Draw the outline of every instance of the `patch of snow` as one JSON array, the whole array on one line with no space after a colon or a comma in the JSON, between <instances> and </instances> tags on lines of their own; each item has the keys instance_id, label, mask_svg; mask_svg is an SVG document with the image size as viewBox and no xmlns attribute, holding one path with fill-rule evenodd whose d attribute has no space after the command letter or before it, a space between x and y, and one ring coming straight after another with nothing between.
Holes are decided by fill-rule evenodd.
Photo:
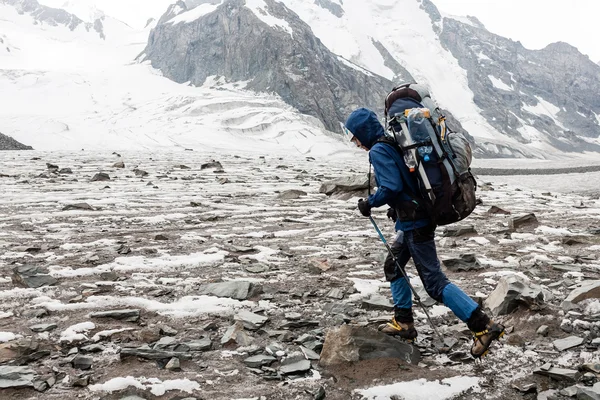
<instances>
[{"instance_id":1,"label":"patch of snow","mask_svg":"<svg viewBox=\"0 0 600 400\"><path fill-rule=\"evenodd\" d=\"M95 324L91 322L82 322L84 323L79 323L71 326L62 332L59 341L62 342L69 342L87 340L87 336L83 333L96 328Z\"/></svg>"},{"instance_id":2,"label":"patch of snow","mask_svg":"<svg viewBox=\"0 0 600 400\"><path fill-rule=\"evenodd\" d=\"M268 13L267 9L267 5L264 0L246 0L246 6L262 21L268 25L272 27L278 27L284 30L292 36L293 36L293 31L291 27L287 21L277 18Z\"/></svg>"},{"instance_id":3,"label":"patch of snow","mask_svg":"<svg viewBox=\"0 0 600 400\"><path fill-rule=\"evenodd\" d=\"M469 240L479 244L481 245L485 245L490 244L490 241L484 237L473 237L469 239Z\"/></svg>"},{"instance_id":4,"label":"patch of snow","mask_svg":"<svg viewBox=\"0 0 600 400\"><path fill-rule=\"evenodd\" d=\"M535 106L525 105L522 106L522 109L526 111L539 116L544 115L549 117L559 126L564 129L566 128L560 123L557 115L562 109L553 104L545 100L539 96L534 97L539 101Z\"/></svg>"},{"instance_id":5,"label":"patch of snow","mask_svg":"<svg viewBox=\"0 0 600 400\"><path fill-rule=\"evenodd\" d=\"M168 391L176 390L185 392L190 394L200 389L200 385L198 382L187 379L178 379L161 381L160 379L154 378L137 378L130 376L126 377L118 377L101 384L90 385L89 388L92 392L108 392L110 393L123 390L131 386L141 390L150 390L151 393L156 396L162 396Z\"/></svg>"},{"instance_id":6,"label":"patch of snow","mask_svg":"<svg viewBox=\"0 0 600 400\"><path fill-rule=\"evenodd\" d=\"M351 299L358 299L371 296L378 293L380 288L385 287L389 287L389 283L378 280L371 280L356 278L347 278L353 282L354 282L354 286L358 293L353 294L348 297Z\"/></svg>"},{"instance_id":7,"label":"patch of snow","mask_svg":"<svg viewBox=\"0 0 600 400\"><path fill-rule=\"evenodd\" d=\"M105 338L112 336L113 334L128 331L133 330L133 328L124 328L120 329L106 330L98 332L92 337L92 341L97 342Z\"/></svg>"},{"instance_id":8,"label":"patch of snow","mask_svg":"<svg viewBox=\"0 0 600 400\"><path fill-rule=\"evenodd\" d=\"M203 16L212 13L222 4L222 0L221 2L214 4L204 3L186 12L179 14L167 22L172 24L185 23L189 23L195 21Z\"/></svg>"},{"instance_id":9,"label":"patch of snow","mask_svg":"<svg viewBox=\"0 0 600 400\"><path fill-rule=\"evenodd\" d=\"M11 332L0 332L0 343L3 343L11 341L22 336Z\"/></svg>"},{"instance_id":10,"label":"patch of snow","mask_svg":"<svg viewBox=\"0 0 600 400\"><path fill-rule=\"evenodd\" d=\"M42 307L52 311L58 311L119 308L139 308L173 318L181 318L205 315L208 314L217 314L226 315L233 314L236 309L240 308L247 303L232 299L201 295L202 296L185 296L180 298L173 302L162 303L156 300L130 296L129 297L113 296L91 296L87 298L85 302L64 304L59 300L43 296L31 300L31 303L38 307Z\"/></svg>"},{"instance_id":11,"label":"patch of snow","mask_svg":"<svg viewBox=\"0 0 600 400\"><path fill-rule=\"evenodd\" d=\"M401 382L390 385L378 386L362 390L356 390L356 392L361 394L367 400L388 400L395 395L401 394L403 400L444 400L451 399L469 389L479 389L479 378L459 376L459 377L448 378L441 381L428 381L424 379L406 382Z\"/></svg>"},{"instance_id":12,"label":"patch of snow","mask_svg":"<svg viewBox=\"0 0 600 400\"><path fill-rule=\"evenodd\" d=\"M492 84L495 88L507 91L514 91L513 87L506 84L501 80L491 75L488 75L488 80L489 78L492 83Z\"/></svg>"},{"instance_id":13,"label":"patch of snow","mask_svg":"<svg viewBox=\"0 0 600 400\"><path fill-rule=\"evenodd\" d=\"M490 60L491 62L491 58L486 55L482 52L480 51L477 55L478 60L480 61L487 60L485 61Z\"/></svg>"}]
</instances>

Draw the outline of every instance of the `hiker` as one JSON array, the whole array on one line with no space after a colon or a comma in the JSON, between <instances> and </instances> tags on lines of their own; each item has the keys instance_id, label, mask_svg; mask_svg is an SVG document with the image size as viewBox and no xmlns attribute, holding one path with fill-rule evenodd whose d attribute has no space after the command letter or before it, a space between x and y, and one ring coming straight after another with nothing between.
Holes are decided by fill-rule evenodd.
<instances>
[{"instance_id":1,"label":"hiker","mask_svg":"<svg viewBox=\"0 0 600 400\"><path fill-rule=\"evenodd\" d=\"M425 289L432 298L450 308L457 317L467 324L474 337L471 353L473 357L480 358L486 354L492 342L504 334L504 326L494 322L484 313L479 305L454 284L450 282L441 269L434 240L436 226L431 220L430 215L408 193L418 193L415 174L410 172L397 148L384 140L385 132L375 113L365 108L360 108L353 112L346 121L344 131L355 145L369 152L369 158L374 170L378 190L365 200L361 199L358 203L359 212L366 217L371 216L371 209L385 205L389 205L388 216L396 222L397 237L391 247L400 267L404 269L410 258L412 258ZM394 305L394 316L390 322L379 327L379 331L411 341L417 337L412 310L412 293L402 273L395 264L393 259L389 253L384 264L385 278L389 281ZM419 103L410 99L407 103L407 108L422 107Z\"/></svg>"}]
</instances>

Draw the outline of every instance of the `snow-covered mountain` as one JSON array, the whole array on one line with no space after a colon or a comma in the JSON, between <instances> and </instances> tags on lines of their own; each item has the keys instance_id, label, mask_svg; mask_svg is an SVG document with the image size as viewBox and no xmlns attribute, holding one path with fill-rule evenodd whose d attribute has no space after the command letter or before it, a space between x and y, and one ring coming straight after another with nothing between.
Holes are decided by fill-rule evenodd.
<instances>
[{"instance_id":1,"label":"snow-covered mountain","mask_svg":"<svg viewBox=\"0 0 600 400\"><path fill-rule=\"evenodd\" d=\"M430 0L205 0L180 0L167 7L168 0L144 3L132 1L128 9L106 11L108 0L40 0L45 4L63 7L76 23L51 26L39 20L39 13L22 9L24 4L38 4L33 0L0 0L0 60L3 66L0 88L14 95L2 111L1 131L37 148L113 146L191 146L199 145L288 148L332 153L344 149L332 132L353 107L369 106L382 115L383 98L392 85L409 80L427 84L439 105L447 112L457 129L463 128L476 140L476 154L481 157L544 157L600 151L600 67L568 45L554 44L541 51L530 51L515 42L490 33L477 19L443 16ZM129 27L134 2L138 6L136 20L155 18L159 21L140 31ZM49 104L41 97L49 95L60 100ZM162 18L154 12L159 4L164 7ZM97 25L100 20L102 30L83 28ZM128 25L117 20L116 15L124 16Z\"/></svg>"},{"instance_id":2,"label":"snow-covered mountain","mask_svg":"<svg viewBox=\"0 0 600 400\"><path fill-rule=\"evenodd\" d=\"M0 5L0 83L0 131L20 142L40 150L73 149L142 149L173 148L234 149L270 152L298 151L302 153L327 154L348 150L333 133L327 132L319 121L296 111L277 96L245 90L242 83L225 83L222 79L210 78L200 88L172 82L148 65L134 61L146 46L149 30L135 30L122 22L107 16L102 17L103 35L88 29L84 22L74 25L70 22L82 20L62 10L63 22L49 22L45 17L51 9L29 0L16 4L15 0L1 0ZM22 8L27 3L32 11Z\"/></svg>"}]
</instances>

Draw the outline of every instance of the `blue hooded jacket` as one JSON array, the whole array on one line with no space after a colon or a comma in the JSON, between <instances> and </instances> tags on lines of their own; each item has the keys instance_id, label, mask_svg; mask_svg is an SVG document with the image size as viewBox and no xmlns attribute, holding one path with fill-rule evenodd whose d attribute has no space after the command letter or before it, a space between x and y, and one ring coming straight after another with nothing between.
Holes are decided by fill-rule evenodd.
<instances>
[{"instance_id":1,"label":"blue hooded jacket","mask_svg":"<svg viewBox=\"0 0 600 400\"><path fill-rule=\"evenodd\" d=\"M378 140L386 135L384 129L374 112L365 108L356 109L348 118L345 126L369 151L369 159L374 169L378 190L367 199L371 207L379 207L386 204L393 208L400 201L411 201L411 197L406 193L407 189L413 193L417 193L417 183L415 179L410 173L403 159L395 148ZM430 222L427 218L413 221L396 221L396 230L407 231L427 226Z\"/></svg>"}]
</instances>

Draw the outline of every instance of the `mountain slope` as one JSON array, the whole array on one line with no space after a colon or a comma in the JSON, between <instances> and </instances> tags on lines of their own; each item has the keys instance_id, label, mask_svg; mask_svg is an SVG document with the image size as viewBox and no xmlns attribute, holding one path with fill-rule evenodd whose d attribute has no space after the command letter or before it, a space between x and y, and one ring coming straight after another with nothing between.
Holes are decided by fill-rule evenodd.
<instances>
[{"instance_id":1,"label":"mountain slope","mask_svg":"<svg viewBox=\"0 0 600 400\"><path fill-rule=\"evenodd\" d=\"M347 147L323 129L323 125L316 119L299 113L276 96L244 90L239 84L230 84L211 78L201 87L178 84L169 80L145 63L134 62L146 44L148 30L135 30L109 17L103 19L105 38L101 38L96 31L88 31L81 24L72 31L68 26L43 24L27 12L19 13L15 6L0 3L0 91L0 131L40 150L69 150L90 149L107 150L173 148L220 149L227 151L251 151L276 153L297 152L323 155L347 151Z\"/></svg>"},{"instance_id":2,"label":"mountain slope","mask_svg":"<svg viewBox=\"0 0 600 400\"><path fill-rule=\"evenodd\" d=\"M223 2L204 3L190 10L183 1L179 1L160 21L150 35L144 57L168 77L180 83L187 82L201 86L207 78L214 75L226 77L230 81L247 82L246 89L277 94L302 113L318 117L330 131L339 130L338 122L344 120L351 111L359 105L376 107L392 85L390 81L362 69L332 53L313 35L310 27L282 4L273 0L228 0Z\"/></svg>"}]
</instances>

